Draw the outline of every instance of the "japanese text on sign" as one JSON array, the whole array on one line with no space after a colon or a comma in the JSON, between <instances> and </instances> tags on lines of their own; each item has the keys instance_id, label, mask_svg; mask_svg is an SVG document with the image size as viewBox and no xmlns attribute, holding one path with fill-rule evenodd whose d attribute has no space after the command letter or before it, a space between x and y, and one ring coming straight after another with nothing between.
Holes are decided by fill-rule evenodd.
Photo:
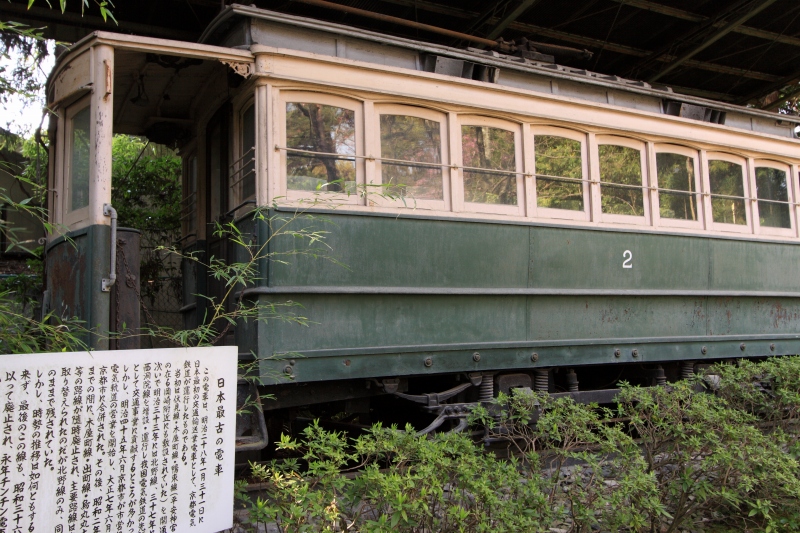
<instances>
[{"instance_id":1,"label":"japanese text on sign","mask_svg":"<svg viewBox=\"0 0 800 533\"><path fill-rule=\"evenodd\" d=\"M0 533L44 532L51 533L212 533L231 527L235 433L236 347L223 347L18 355L0 355Z\"/></svg>"}]
</instances>

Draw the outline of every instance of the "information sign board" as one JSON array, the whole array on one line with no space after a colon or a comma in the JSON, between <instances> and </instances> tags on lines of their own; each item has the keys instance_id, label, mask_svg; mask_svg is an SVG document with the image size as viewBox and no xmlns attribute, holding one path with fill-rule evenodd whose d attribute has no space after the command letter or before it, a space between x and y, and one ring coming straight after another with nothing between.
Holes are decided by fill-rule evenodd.
<instances>
[{"instance_id":1,"label":"information sign board","mask_svg":"<svg viewBox=\"0 0 800 533\"><path fill-rule=\"evenodd\" d=\"M232 527L233 476L236 410L237 347L216 347L10 355L0 356L0 533L44 532L49 533L211 533Z\"/></svg>"}]
</instances>

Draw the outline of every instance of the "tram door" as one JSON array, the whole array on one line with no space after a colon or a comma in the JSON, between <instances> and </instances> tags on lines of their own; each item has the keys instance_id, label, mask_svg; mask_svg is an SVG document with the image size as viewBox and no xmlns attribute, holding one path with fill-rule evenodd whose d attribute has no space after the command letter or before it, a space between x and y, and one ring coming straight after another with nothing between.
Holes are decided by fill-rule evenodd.
<instances>
[{"instance_id":1,"label":"tram door","mask_svg":"<svg viewBox=\"0 0 800 533\"><path fill-rule=\"evenodd\" d=\"M224 106L209 122L206 130L207 162L206 184L207 198L206 228L208 260L214 259L228 262L230 258L230 243L226 235L218 233L218 224L223 226L229 221L228 206L229 189L228 180L230 139L230 106ZM207 280L207 296L217 303L221 302L225 295L226 287L224 279L217 279L209 272ZM233 331L230 327L226 332L225 338L220 338L217 344L229 344L227 337L232 338ZM206 320L211 320L215 310L209 301L207 311ZM221 320L217 325L220 331L226 326ZM233 302L226 302L228 308Z\"/></svg>"}]
</instances>

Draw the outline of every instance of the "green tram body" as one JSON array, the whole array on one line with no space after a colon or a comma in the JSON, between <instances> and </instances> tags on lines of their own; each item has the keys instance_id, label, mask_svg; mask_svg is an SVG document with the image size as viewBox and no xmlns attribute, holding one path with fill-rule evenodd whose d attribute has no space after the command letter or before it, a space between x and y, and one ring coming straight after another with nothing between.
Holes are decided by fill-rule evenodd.
<instances>
[{"instance_id":1,"label":"green tram body","mask_svg":"<svg viewBox=\"0 0 800 533\"><path fill-rule=\"evenodd\" d=\"M79 75L69 81L69 65L94 77L95 88L104 83L99 65L113 63L113 90L91 92L90 109L113 113L113 132L144 134L178 143L186 165L184 250L231 261L242 251L212 236L213 222L234 220L242 232L273 254L289 254L289 262L261 261L259 280L243 291L244 298L265 303L295 301L308 326L280 320L240 323L224 342L237 344L242 359L257 355L262 382L279 396L266 410L374 395L376 380L401 378L403 390L436 393L466 373L528 374L537 369L573 369L594 387L621 368L650 370L660 363L674 372L684 362L800 353L800 296L798 214L800 147L791 125L772 114L689 97L636 83L470 50L455 50L237 5L227 8L202 37L220 47L95 34L60 61L50 82L50 103L68 111L51 129L69 133L69 109L84 94ZM457 179L457 124L460 116L491 116L493 121L517 122L517 165L522 203L532 182L529 128L559 127L593 140L583 143L585 220L543 215L471 213L469 209L364 202L359 195L310 205L301 203L317 195L306 191L294 199L287 189L284 109L297 93L300 102L367 101L358 112L354 169L362 185L377 174L379 144L360 129L385 106L420 106L450 122L444 136L446 196ZM760 231L751 219L743 232L709 224L711 213L694 225L654 225L653 191L646 182L641 188L646 217L627 223L605 222L598 201L596 137L629 137L642 146L643 168L655 173L653 146L677 144L696 151L702 174L712 152L739 154L749 170L762 159L786 168L790 227L778 232ZM52 222L66 224L77 248L56 237L48 243L49 309L75 311L101 327L111 306L108 294L93 290L108 267L108 220L91 212L103 203L103 192L94 185L110 179L98 141L90 153L98 177L89 190L88 217L74 223L68 208L56 208ZM287 237L270 238L270 225L249 215L253 205L270 206L268 216L290 218L299 209L318 218L313 227L328 232L325 242L336 261L296 252L305 242ZM221 293L198 263L183 262L185 325L194 327L207 311L203 298ZM241 119L252 101L256 118L252 194L245 198L235 171L213 173L244 161ZM146 89L158 94L168 82L174 95L158 104L170 107L185 101L186 117L163 125L152 111L125 102ZM64 139L56 136L52 187L69 189ZM147 67L153 54L201 60L177 69ZM691 119L704 105L717 124ZM468 79L444 67L471 64ZM109 136L109 124L98 121L91 134ZM95 53L92 70L79 62L84 53ZM675 104L696 113L674 117ZM427 391L408 383L422 377ZM66 286L57 282L71 277L81 283ZM695 198L711 205L702 189ZM219 62L233 66L242 79ZM196 79L183 80L196 68Z\"/></svg>"},{"instance_id":2,"label":"green tram body","mask_svg":"<svg viewBox=\"0 0 800 533\"><path fill-rule=\"evenodd\" d=\"M249 297L275 302L290 300L302 304L300 312L313 323L308 328L277 320L258 325L244 343L237 340L240 350L269 355L288 354L261 362L262 376L269 383L279 383L466 372L698 360L800 353L800 281L792 267L800 257L800 247L790 242L769 242L649 232L446 219L421 215L402 217L339 214L327 213L332 229L327 242L347 269L318 258L297 256L291 265L272 265L260 285L246 291ZM623 269L624 250L631 250L633 269ZM289 252L278 240L272 252Z\"/></svg>"}]
</instances>

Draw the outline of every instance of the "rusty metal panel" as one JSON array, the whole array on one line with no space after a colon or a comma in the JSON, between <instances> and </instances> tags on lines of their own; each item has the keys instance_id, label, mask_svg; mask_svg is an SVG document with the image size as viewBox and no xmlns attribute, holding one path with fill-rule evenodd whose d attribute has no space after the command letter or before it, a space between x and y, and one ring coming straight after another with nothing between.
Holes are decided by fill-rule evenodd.
<instances>
[{"instance_id":1,"label":"rusty metal panel","mask_svg":"<svg viewBox=\"0 0 800 533\"><path fill-rule=\"evenodd\" d=\"M45 257L48 297L45 303L46 310L55 312L59 316L66 318L77 318L83 322L83 327L87 330L82 339L93 349L107 349L110 313L110 293L101 291L101 278L109 276L110 252L110 226L94 225L70 233L52 242L46 249Z\"/></svg>"},{"instance_id":2,"label":"rusty metal panel","mask_svg":"<svg viewBox=\"0 0 800 533\"><path fill-rule=\"evenodd\" d=\"M111 291L111 318L110 325L113 332L120 334L120 338L111 340L111 349L140 349L140 311L141 307L139 295L141 286L140 271L140 231L126 228L117 230L117 255L116 268L117 280Z\"/></svg>"}]
</instances>

